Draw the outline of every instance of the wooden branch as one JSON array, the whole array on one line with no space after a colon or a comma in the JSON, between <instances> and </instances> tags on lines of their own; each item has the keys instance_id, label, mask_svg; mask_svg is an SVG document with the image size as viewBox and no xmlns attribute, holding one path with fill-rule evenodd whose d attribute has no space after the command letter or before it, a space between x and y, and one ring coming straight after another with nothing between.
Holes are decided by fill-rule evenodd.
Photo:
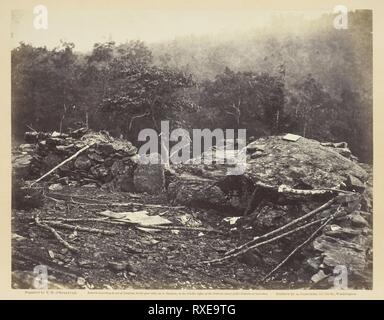
<instances>
[{"instance_id":1,"label":"wooden branch","mask_svg":"<svg viewBox=\"0 0 384 320\"><path fill-rule=\"evenodd\" d=\"M313 189L307 190L299 189L295 189L283 184L277 187L265 183L260 181L255 182L255 186L260 186L260 187L276 191L276 192L281 193L291 194L298 195L319 195L329 193L347 193L349 194L354 192L349 191L332 188Z\"/></svg>"},{"instance_id":2,"label":"wooden branch","mask_svg":"<svg viewBox=\"0 0 384 320\"><path fill-rule=\"evenodd\" d=\"M229 255L235 253L233 252L241 250L263 239L265 239L274 235L302 221L307 219L324 210L328 208L334 203L335 203L337 198L335 197L330 200L319 207L304 215L296 219L295 219L281 227L274 230L261 236L256 237L252 240L242 245L227 252L225 255Z\"/></svg>"},{"instance_id":3,"label":"wooden branch","mask_svg":"<svg viewBox=\"0 0 384 320\"><path fill-rule=\"evenodd\" d=\"M63 226L62 222L98 222L114 224L123 225L131 224L138 228L154 229L167 230L181 230L192 231L211 232L220 234L224 234L222 231L208 228L197 227L175 226L162 226L158 225L154 226L143 225L138 223L134 223L123 219L115 219L111 220L107 218L69 218L67 219L61 218L56 220L52 220L46 219L42 221L43 223L50 224L58 226ZM89 230L82 230L82 227L77 227L76 231L77 230L84 231L91 231ZM107 231L101 230L103 233ZM64 226L68 226L65 223ZM99 229L95 229L99 231Z\"/></svg>"},{"instance_id":4,"label":"wooden branch","mask_svg":"<svg viewBox=\"0 0 384 320\"><path fill-rule=\"evenodd\" d=\"M289 253L285 259L284 259L273 269L262 279L262 282L264 282L273 274L285 264L294 254L310 242L327 224L333 220L339 211L340 207L340 205L334 214L333 214L318 227L308 238L293 250Z\"/></svg>"},{"instance_id":5,"label":"wooden branch","mask_svg":"<svg viewBox=\"0 0 384 320\"><path fill-rule=\"evenodd\" d=\"M111 204L105 203L99 203L99 205L115 206L119 207L130 206L140 206L152 208L157 208L176 209L184 209L187 207L183 206L171 206L155 204L147 204L135 202L128 202L124 203L109 203ZM91 203L89 203L89 205L94 205Z\"/></svg>"},{"instance_id":6,"label":"wooden branch","mask_svg":"<svg viewBox=\"0 0 384 320\"><path fill-rule=\"evenodd\" d=\"M68 202L72 204L85 205L91 205L94 203L85 203L79 202L74 200L73 197L70 197L70 202ZM96 205L98 205L97 202ZM102 205L104 205L103 203Z\"/></svg>"},{"instance_id":7,"label":"wooden branch","mask_svg":"<svg viewBox=\"0 0 384 320\"><path fill-rule=\"evenodd\" d=\"M75 226L54 221L45 221L45 223L56 227L66 229L80 231L88 232L93 233L100 233L106 235L116 235L117 233L113 231L97 229L96 228L92 228L77 226Z\"/></svg>"},{"instance_id":8,"label":"wooden branch","mask_svg":"<svg viewBox=\"0 0 384 320\"><path fill-rule=\"evenodd\" d=\"M119 207L130 206L140 206L152 208L158 208L177 209L184 209L187 207L183 206L170 206L155 204L147 204L135 202L117 203L82 203L76 202L79 204L92 205L96 205L115 206Z\"/></svg>"},{"instance_id":9,"label":"wooden branch","mask_svg":"<svg viewBox=\"0 0 384 320\"><path fill-rule=\"evenodd\" d=\"M93 203L89 202L89 203L74 201L73 198L82 199L82 200L91 201L99 201L92 199L78 196L62 194L49 193L49 197L53 198L57 197L59 200L63 200L59 198L69 198L72 202L76 204L87 205L111 206L141 206L153 208L177 209L184 209L187 207L183 206L172 206L156 204L148 204L136 202L125 202L117 203L119 202L107 203L99 203L101 202Z\"/></svg>"},{"instance_id":10,"label":"wooden branch","mask_svg":"<svg viewBox=\"0 0 384 320\"><path fill-rule=\"evenodd\" d=\"M62 131L62 125L65 118L65 114L63 114L60 120L59 128L59 132L61 135Z\"/></svg>"},{"instance_id":11,"label":"wooden branch","mask_svg":"<svg viewBox=\"0 0 384 320\"><path fill-rule=\"evenodd\" d=\"M110 205L115 206L125 206L129 205L136 206L142 206L154 208L159 208L176 209L184 209L187 207L185 206L170 206L155 204L146 204L134 202L131 202L127 203L113 203Z\"/></svg>"},{"instance_id":12,"label":"wooden branch","mask_svg":"<svg viewBox=\"0 0 384 320\"><path fill-rule=\"evenodd\" d=\"M39 178L30 184L30 187L43 179L47 176L49 175L59 168L63 166L63 165L77 157L77 156L86 150L93 145L93 143L91 144L86 146L81 149L73 155L62 162L49 171Z\"/></svg>"},{"instance_id":13,"label":"wooden branch","mask_svg":"<svg viewBox=\"0 0 384 320\"><path fill-rule=\"evenodd\" d=\"M33 131L33 132L38 133L34 128L29 125L26 125L26 127Z\"/></svg>"},{"instance_id":14,"label":"wooden branch","mask_svg":"<svg viewBox=\"0 0 384 320\"><path fill-rule=\"evenodd\" d=\"M47 199L54 201L56 203L60 203L62 204L66 202L63 200L56 199L52 197L48 196L45 194L44 193L44 197Z\"/></svg>"},{"instance_id":15,"label":"wooden branch","mask_svg":"<svg viewBox=\"0 0 384 320\"><path fill-rule=\"evenodd\" d=\"M109 218L59 218L54 220L52 219L45 219L41 222L49 223L62 222L102 222L107 223L120 224L120 223L109 220L107 219Z\"/></svg>"},{"instance_id":16,"label":"wooden branch","mask_svg":"<svg viewBox=\"0 0 384 320\"><path fill-rule=\"evenodd\" d=\"M58 241L68 249L74 252L78 252L79 250L79 249L73 246L63 239L54 228L50 226L45 223L41 222L38 216L36 218L35 216L35 221L36 225L40 226L40 227L45 229L51 232Z\"/></svg>"},{"instance_id":17,"label":"wooden branch","mask_svg":"<svg viewBox=\"0 0 384 320\"><path fill-rule=\"evenodd\" d=\"M107 218L70 218L66 219L64 218L60 218L56 220L46 219L42 221L44 223L62 227L65 228L69 226L61 222L98 222L114 224L123 225L131 224L138 228L156 229L165 230L181 230L192 231L211 232L221 234L224 232L215 229L198 227L174 226L162 226L158 225L154 226L143 225L138 223L134 223L127 220L121 219L115 219L111 220ZM88 230L84 230L83 227L76 227L76 230L93 232L97 232L95 231L90 231L89 228L85 228ZM97 229L91 229L100 232L106 232L110 233L110 231L101 230ZM72 230L76 226L71 226Z\"/></svg>"},{"instance_id":18,"label":"wooden branch","mask_svg":"<svg viewBox=\"0 0 384 320\"><path fill-rule=\"evenodd\" d=\"M148 111L144 113L139 115L133 116L132 117L129 124L129 130L130 132L133 124L133 121L138 118L140 118L150 115L150 111L149 113Z\"/></svg>"},{"instance_id":19,"label":"wooden branch","mask_svg":"<svg viewBox=\"0 0 384 320\"><path fill-rule=\"evenodd\" d=\"M152 117L152 121L156 130L156 131L160 131L158 125L156 121L155 114L154 105L155 107L156 102L158 102L160 96L156 95L152 102L149 104L151 119Z\"/></svg>"},{"instance_id":20,"label":"wooden branch","mask_svg":"<svg viewBox=\"0 0 384 320\"><path fill-rule=\"evenodd\" d=\"M86 111L85 124L86 129L89 129L89 116L88 111Z\"/></svg>"},{"instance_id":21,"label":"wooden branch","mask_svg":"<svg viewBox=\"0 0 384 320\"><path fill-rule=\"evenodd\" d=\"M301 195L319 195L329 193L350 193L352 192L332 188L314 189L306 190L298 189L294 189L286 185L280 185L278 188L278 192L281 193L287 193Z\"/></svg>"},{"instance_id":22,"label":"wooden branch","mask_svg":"<svg viewBox=\"0 0 384 320\"><path fill-rule=\"evenodd\" d=\"M294 233L305 229L327 219L328 218L321 218L303 225L294 229L274 237L268 240L261 242L255 244L249 247L247 247L237 252L227 255L221 258L205 261L199 263L199 264L206 263L219 263L232 258L236 257L256 248L257 248L263 245L271 243Z\"/></svg>"},{"instance_id":23,"label":"wooden branch","mask_svg":"<svg viewBox=\"0 0 384 320\"><path fill-rule=\"evenodd\" d=\"M248 203L243 215L246 216L251 213L252 207L252 205L255 199L257 192L259 189L256 185L253 192L249 200L248 199Z\"/></svg>"},{"instance_id":24,"label":"wooden branch","mask_svg":"<svg viewBox=\"0 0 384 320\"><path fill-rule=\"evenodd\" d=\"M143 225L139 223L130 222L130 221L122 219L114 219L114 221L116 221L124 223L133 225L137 228L153 229L166 230L177 230L194 231L207 232L211 232L220 234L224 234L222 231L209 228L195 227L180 226L176 225L170 226L152 225L154 226L147 225Z\"/></svg>"}]
</instances>

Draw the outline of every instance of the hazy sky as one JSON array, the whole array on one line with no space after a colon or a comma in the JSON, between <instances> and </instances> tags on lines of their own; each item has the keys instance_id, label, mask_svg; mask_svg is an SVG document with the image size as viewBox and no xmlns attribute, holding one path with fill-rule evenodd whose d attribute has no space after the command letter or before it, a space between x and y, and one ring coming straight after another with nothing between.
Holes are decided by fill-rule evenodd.
<instances>
[{"instance_id":1,"label":"hazy sky","mask_svg":"<svg viewBox=\"0 0 384 320\"><path fill-rule=\"evenodd\" d=\"M243 31L262 26L268 25L272 16L276 16L276 13L269 13L257 11L153 11L146 10L123 11L48 11L48 30L35 30L33 26L34 15L32 11L24 11L18 10L12 12L12 47L17 46L21 41L35 45L44 46L51 48L58 45L61 39L67 41L75 43L76 49L82 51L90 50L95 42L113 40L117 43L139 39L150 43L173 39L178 36L212 34L226 32ZM323 12L305 12L304 16L309 19L319 17Z\"/></svg>"}]
</instances>

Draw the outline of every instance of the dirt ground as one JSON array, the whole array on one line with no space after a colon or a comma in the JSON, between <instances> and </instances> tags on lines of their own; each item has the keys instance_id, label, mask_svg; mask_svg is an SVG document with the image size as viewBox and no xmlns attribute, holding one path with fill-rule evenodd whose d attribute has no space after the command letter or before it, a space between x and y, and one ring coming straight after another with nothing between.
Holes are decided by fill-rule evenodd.
<instances>
[{"instance_id":1,"label":"dirt ground","mask_svg":"<svg viewBox=\"0 0 384 320\"><path fill-rule=\"evenodd\" d=\"M68 288L123 289L129 288L144 289L231 289L302 288L309 287L308 277L296 274L297 263L294 259L279 271L271 281L261 284L261 279L285 256L284 252L273 247L264 246L261 259L258 255L250 254L239 259L231 259L220 265L198 264L203 261L221 257L226 251L251 239L253 235L229 230L233 227L223 220L224 217L210 211L176 207L168 207L169 203L164 196L151 196L144 194L136 194L109 192L96 188L72 187L64 187L66 189L45 194L43 208L28 210L14 210L12 218L12 231L15 236L12 245L12 263L15 274L31 273L36 265L47 265L51 283ZM170 220L176 225L183 226L178 217L185 214L193 220L202 221L200 227L213 229L222 233L190 230L159 230L150 232L141 230L132 225L118 225L101 222L67 222L74 225L114 231L116 235L109 235L56 228L62 237L72 245L79 248L79 252L73 252L64 247L50 232L36 225L34 218L38 215L40 219L100 218L99 212L108 209L116 212L146 210L151 215L159 215ZM13 286L17 288L24 288L28 286L14 275ZM114 207L110 204L118 202L135 202L134 206ZM149 207L138 204L159 204L164 207Z\"/></svg>"}]
</instances>

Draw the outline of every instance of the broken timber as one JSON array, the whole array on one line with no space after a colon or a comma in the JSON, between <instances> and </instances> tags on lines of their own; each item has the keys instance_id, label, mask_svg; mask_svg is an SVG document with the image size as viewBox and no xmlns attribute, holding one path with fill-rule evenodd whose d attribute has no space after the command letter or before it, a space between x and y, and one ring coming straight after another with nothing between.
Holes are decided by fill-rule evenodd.
<instances>
[{"instance_id":1,"label":"broken timber","mask_svg":"<svg viewBox=\"0 0 384 320\"><path fill-rule=\"evenodd\" d=\"M32 186L46 177L68 162L72 160L78 156L80 154L92 146L94 144L91 144L84 147L75 153L75 154L63 161L52 169L36 180L30 184L30 188Z\"/></svg>"},{"instance_id":2,"label":"broken timber","mask_svg":"<svg viewBox=\"0 0 384 320\"><path fill-rule=\"evenodd\" d=\"M274 268L263 278L262 282L264 282L273 274L285 264L294 254L310 242L324 227L334 219L339 212L340 207L340 205L334 214L333 214L316 229L306 240L299 245L293 250Z\"/></svg>"},{"instance_id":3,"label":"broken timber","mask_svg":"<svg viewBox=\"0 0 384 320\"><path fill-rule=\"evenodd\" d=\"M106 235L116 235L117 233L113 231L99 229L93 228L83 227L79 226L75 226L54 221L45 221L45 223L59 228L67 229L71 230L88 232L93 233L98 233Z\"/></svg>"},{"instance_id":4,"label":"broken timber","mask_svg":"<svg viewBox=\"0 0 384 320\"><path fill-rule=\"evenodd\" d=\"M263 239L265 239L282 231L300 222L305 220L326 209L336 202L337 198L335 197L330 200L319 207L304 215L288 223L283 226L272 231L261 236L256 237L252 240L238 247L227 252L225 255L229 255L235 253L233 252L239 251Z\"/></svg>"},{"instance_id":5,"label":"broken timber","mask_svg":"<svg viewBox=\"0 0 384 320\"><path fill-rule=\"evenodd\" d=\"M219 263L238 256L243 254L251 250L253 250L263 245L271 243L287 236L299 231L303 230L327 219L328 218L321 218L305 224L301 226L287 232L281 234L270 239L266 240L262 242L259 242L249 247L247 247L241 250L225 256L221 258L205 261L198 263L201 264L206 264Z\"/></svg>"},{"instance_id":6,"label":"broken timber","mask_svg":"<svg viewBox=\"0 0 384 320\"><path fill-rule=\"evenodd\" d=\"M63 239L54 228L48 225L48 224L41 221L40 220L38 216L36 218L35 216L35 221L36 225L40 226L40 227L45 229L51 232L58 241L68 249L74 252L78 252L79 250L79 249L73 246Z\"/></svg>"}]
</instances>

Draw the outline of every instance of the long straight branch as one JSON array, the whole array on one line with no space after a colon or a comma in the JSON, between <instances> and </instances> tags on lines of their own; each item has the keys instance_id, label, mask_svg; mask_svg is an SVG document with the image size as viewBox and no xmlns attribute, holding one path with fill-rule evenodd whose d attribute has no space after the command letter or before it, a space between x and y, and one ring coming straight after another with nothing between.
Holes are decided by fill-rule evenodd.
<instances>
[{"instance_id":1,"label":"long straight branch","mask_svg":"<svg viewBox=\"0 0 384 320\"><path fill-rule=\"evenodd\" d=\"M136 227L137 228L151 229L168 230L180 230L191 231L210 232L219 234L223 234L223 232L222 231L208 228L198 227L193 227L174 225L169 226L155 225L145 225L138 223L132 223L126 220L122 219L114 219L114 221L118 221L123 223L130 224Z\"/></svg>"},{"instance_id":2,"label":"long straight branch","mask_svg":"<svg viewBox=\"0 0 384 320\"><path fill-rule=\"evenodd\" d=\"M30 184L30 188L32 186L43 179L68 162L72 160L78 156L81 153L88 149L92 144L84 147L78 151L73 155L63 161L52 169L50 170L42 176Z\"/></svg>"},{"instance_id":3,"label":"long straight branch","mask_svg":"<svg viewBox=\"0 0 384 320\"><path fill-rule=\"evenodd\" d=\"M219 234L223 234L223 231L208 228L198 227L191 227L175 225L173 226L167 226L155 225L151 226L138 223L132 223L126 220L122 219L116 219L112 220L105 218L67 218L69 219L62 218L54 220L47 219L42 221L43 223L50 224L63 227L63 222L97 222L113 224L122 225L132 225L137 228L153 229L166 230L180 230L193 231L210 232ZM89 228L84 229L84 227L71 226L71 228L76 228L76 230L85 231L90 231ZM95 232L101 232L105 233L107 231L96 229L91 229ZM64 224L64 228L70 226L65 224Z\"/></svg>"},{"instance_id":4,"label":"long straight branch","mask_svg":"<svg viewBox=\"0 0 384 320\"><path fill-rule=\"evenodd\" d=\"M289 235L307 228L314 225L327 219L328 218L321 218L305 224L301 226L289 231L262 242L257 243L251 246L245 248L241 250L225 256L221 258L205 261L199 263L218 263L238 256L263 245L271 243Z\"/></svg>"},{"instance_id":5,"label":"long straight branch","mask_svg":"<svg viewBox=\"0 0 384 320\"><path fill-rule=\"evenodd\" d=\"M72 203L83 205L105 206L117 206L121 207L128 206L140 206L152 208L156 208L177 209L184 209L187 207L183 206L172 206L156 204L150 204L135 202L124 202L118 203L120 202L105 203L97 202L91 203L93 202L87 202L89 203L76 201L75 202L74 198L83 200L88 201L99 201L94 199L82 197L77 195L70 195L54 193L49 193L49 198L60 200L69 198Z\"/></svg>"},{"instance_id":6,"label":"long straight branch","mask_svg":"<svg viewBox=\"0 0 384 320\"><path fill-rule=\"evenodd\" d=\"M100 233L106 235L116 235L117 233L113 231L99 229L93 228L83 227L79 226L75 226L59 222L55 221L45 221L45 223L56 227L65 229L81 231L93 233Z\"/></svg>"},{"instance_id":7,"label":"long straight branch","mask_svg":"<svg viewBox=\"0 0 384 320\"><path fill-rule=\"evenodd\" d=\"M313 232L308 238L293 250L289 253L285 259L284 259L272 270L263 278L262 282L266 281L267 279L279 269L298 251L303 247L309 243L327 224L333 220L339 211L340 207L339 205L339 207L333 215L332 215Z\"/></svg>"},{"instance_id":8,"label":"long straight branch","mask_svg":"<svg viewBox=\"0 0 384 320\"><path fill-rule=\"evenodd\" d=\"M325 203L319 207L304 215L296 219L295 219L281 227L263 235L256 237L252 240L244 244L225 253L225 255L229 255L233 253L251 245L257 242L258 241L265 239L274 235L302 221L307 219L331 206L336 200L336 198L332 198L332 199Z\"/></svg>"},{"instance_id":9,"label":"long straight branch","mask_svg":"<svg viewBox=\"0 0 384 320\"><path fill-rule=\"evenodd\" d=\"M255 181L255 186L257 186L275 191L279 193L298 195L320 195L328 193L339 194L341 193L346 194L350 194L354 192L333 188L329 188L313 189L308 190L306 189L295 189L283 184L277 187L260 181L256 182Z\"/></svg>"},{"instance_id":10,"label":"long straight branch","mask_svg":"<svg viewBox=\"0 0 384 320\"><path fill-rule=\"evenodd\" d=\"M122 223L109 220L106 218L60 218L56 219L46 219L41 222L46 223L53 223L72 222L100 222L112 224L122 224Z\"/></svg>"}]
</instances>

